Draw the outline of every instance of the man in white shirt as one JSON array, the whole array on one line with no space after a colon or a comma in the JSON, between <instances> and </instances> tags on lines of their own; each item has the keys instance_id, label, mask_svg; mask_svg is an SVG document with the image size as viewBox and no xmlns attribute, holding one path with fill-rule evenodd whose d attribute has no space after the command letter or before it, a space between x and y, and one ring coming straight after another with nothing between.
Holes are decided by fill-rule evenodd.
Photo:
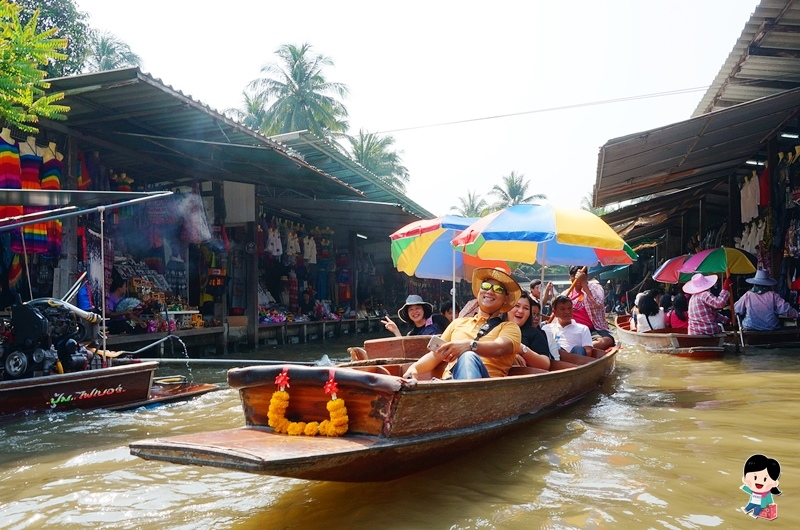
<instances>
[{"instance_id":1,"label":"man in white shirt","mask_svg":"<svg viewBox=\"0 0 800 530\"><path fill-rule=\"evenodd\" d=\"M559 349L559 353L571 353L591 356L593 347L591 333L588 327L573 320L573 304L571 298L559 294L552 302L553 313L555 317L553 321L543 326L544 330L556 339Z\"/></svg>"}]
</instances>

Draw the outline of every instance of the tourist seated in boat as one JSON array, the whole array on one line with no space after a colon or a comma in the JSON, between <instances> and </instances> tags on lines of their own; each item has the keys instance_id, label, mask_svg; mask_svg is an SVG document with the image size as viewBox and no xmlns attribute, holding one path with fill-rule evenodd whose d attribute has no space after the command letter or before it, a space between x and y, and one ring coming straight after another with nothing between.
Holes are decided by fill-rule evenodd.
<instances>
[{"instance_id":1,"label":"tourist seated in boat","mask_svg":"<svg viewBox=\"0 0 800 530\"><path fill-rule=\"evenodd\" d=\"M521 295L514 308L506 313L505 320L516 323L520 327L521 333L521 341L517 361L519 365L549 370L550 366L550 360L559 358L557 346L553 338L548 335L540 326L541 314L541 303L525 291L522 291Z\"/></svg>"},{"instance_id":2,"label":"tourist seated in boat","mask_svg":"<svg viewBox=\"0 0 800 530\"><path fill-rule=\"evenodd\" d=\"M672 300L672 308L667 315L667 327L677 330L688 332L688 298L682 293L677 293Z\"/></svg>"},{"instance_id":3,"label":"tourist seated in boat","mask_svg":"<svg viewBox=\"0 0 800 530\"><path fill-rule=\"evenodd\" d=\"M662 329L666 327L664 310L661 308L656 300L657 292L649 291L640 300L638 304L637 322L636 329L640 332Z\"/></svg>"},{"instance_id":4,"label":"tourist seated in boat","mask_svg":"<svg viewBox=\"0 0 800 530\"><path fill-rule=\"evenodd\" d=\"M452 301L445 301L440 306L439 313L432 315L431 319L434 324L436 324L442 332L452 321L454 317L454 309Z\"/></svg>"},{"instance_id":5,"label":"tourist seated in boat","mask_svg":"<svg viewBox=\"0 0 800 530\"><path fill-rule=\"evenodd\" d=\"M577 322L588 327L593 338L593 347L605 350L615 345L615 340L608 328L605 312L605 292L602 286L595 280L590 280L589 276L584 267L578 266L572 266L569 271L570 279L575 287L565 293L573 302L573 316Z\"/></svg>"},{"instance_id":6,"label":"tourist seated in boat","mask_svg":"<svg viewBox=\"0 0 800 530\"><path fill-rule=\"evenodd\" d=\"M571 353L590 356L593 348L593 341L589 328L573 319L573 301L565 295L559 295L552 302L553 313L555 317L551 322L543 326L543 330L554 337L559 349L558 354Z\"/></svg>"},{"instance_id":7,"label":"tourist seated in boat","mask_svg":"<svg viewBox=\"0 0 800 530\"><path fill-rule=\"evenodd\" d=\"M672 308L672 303L673 296L668 293L662 293L659 298L659 305L663 310L666 316Z\"/></svg>"},{"instance_id":8,"label":"tourist seated in boat","mask_svg":"<svg viewBox=\"0 0 800 530\"><path fill-rule=\"evenodd\" d=\"M705 276L697 272L683 287L683 291L691 296L688 306L688 334L693 335L713 335L721 332L719 309L726 307L730 296L731 277L724 279L721 292L716 296L708 291L717 283L718 275Z\"/></svg>"},{"instance_id":9,"label":"tourist seated in boat","mask_svg":"<svg viewBox=\"0 0 800 530\"><path fill-rule=\"evenodd\" d=\"M543 315L547 315L551 314L550 303L554 295L554 287L552 282L548 282L543 288L541 279L535 279L530 282L529 291L531 296L540 302L542 313Z\"/></svg>"},{"instance_id":10,"label":"tourist seated in boat","mask_svg":"<svg viewBox=\"0 0 800 530\"><path fill-rule=\"evenodd\" d=\"M439 335L442 331L435 323L428 323L428 319L433 315L433 305L424 301L420 295L409 295L406 300L405 304L398 310L398 316L402 322L412 324L412 328L407 334L408 336L421 335ZM396 323L387 316L381 321L387 330L391 332L398 337L403 336Z\"/></svg>"},{"instance_id":11,"label":"tourist seated in boat","mask_svg":"<svg viewBox=\"0 0 800 530\"><path fill-rule=\"evenodd\" d=\"M506 376L514 362L520 348L521 334L519 326L512 322L504 322L501 317L515 306L521 294L521 289L515 280L501 269L475 268L472 279L472 289L478 305L476 316L456 318L443 332L442 339L446 341L436 351L427 353L412 365L403 376L407 378L417 378L418 374L430 372L443 361L448 363L442 378L469 379Z\"/></svg>"},{"instance_id":12,"label":"tourist seated in boat","mask_svg":"<svg viewBox=\"0 0 800 530\"><path fill-rule=\"evenodd\" d=\"M633 308L631 310L629 321L629 329L632 331L637 331L637 324L639 312L638 305L642 299L646 296L646 292L639 292L636 296L634 302Z\"/></svg>"},{"instance_id":13,"label":"tourist seated in boat","mask_svg":"<svg viewBox=\"0 0 800 530\"><path fill-rule=\"evenodd\" d=\"M781 326L778 316L797 318L799 313L777 293L770 289L778 282L771 277L766 270L758 270L753 278L749 278L744 281L754 286L739 298L734 306L736 314L745 316L741 322L742 330L752 330L765 331L777 329Z\"/></svg>"}]
</instances>

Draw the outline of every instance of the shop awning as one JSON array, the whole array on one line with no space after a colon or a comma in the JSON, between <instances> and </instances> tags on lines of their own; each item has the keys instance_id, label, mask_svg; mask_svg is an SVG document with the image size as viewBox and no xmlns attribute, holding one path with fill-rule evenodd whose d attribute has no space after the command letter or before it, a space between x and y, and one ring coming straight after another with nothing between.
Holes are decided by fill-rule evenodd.
<instances>
[{"instance_id":1,"label":"shop awning","mask_svg":"<svg viewBox=\"0 0 800 530\"><path fill-rule=\"evenodd\" d=\"M0 206L33 206L42 210L20 216L0 218L0 232L21 227L26 225L92 213L101 210L112 210L122 207L159 199L172 195L172 191L138 192L92 191L60 190L6 189L2 188L0 192Z\"/></svg>"},{"instance_id":2,"label":"shop awning","mask_svg":"<svg viewBox=\"0 0 800 530\"><path fill-rule=\"evenodd\" d=\"M141 184L171 186L189 183L194 180L232 181L267 186L276 194L287 192L315 198L324 197L364 197L362 192L291 154L287 148L227 118L216 111L135 68L122 69L49 80L52 92L64 92L65 98L62 103L71 108L65 121L40 119L41 127L78 139L80 149L99 149L106 167L118 173L125 172ZM60 152L66 152L64 145L57 145Z\"/></svg>"},{"instance_id":3,"label":"shop awning","mask_svg":"<svg viewBox=\"0 0 800 530\"><path fill-rule=\"evenodd\" d=\"M757 156L768 140L779 132L800 110L800 89L795 89L700 116L681 122L611 140L601 148L594 197L594 206L601 206L718 180L725 180L743 166L751 158Z\"/></svg>"}]
</instances>

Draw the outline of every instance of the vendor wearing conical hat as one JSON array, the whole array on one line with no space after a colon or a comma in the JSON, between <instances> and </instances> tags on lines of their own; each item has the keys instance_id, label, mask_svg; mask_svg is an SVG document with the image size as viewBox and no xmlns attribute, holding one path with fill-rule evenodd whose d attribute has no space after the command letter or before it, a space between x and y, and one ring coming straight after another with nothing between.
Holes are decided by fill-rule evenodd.
<instances>
[{"instance_id":1,"label":"vendor wearing conical hat","mask_svg":"<svg viewBox=\"0 0 800 530\"><path fill-rule=\"evenodd\" d=\"M708 291L716 284L718 276L713 274L706 276L697 272L683 287L684 292L691 295L688 308L688 334L693 335L713 335L721 332L719 324L717 311L727 305L730 294L731 277L725 279L720 293L717 297Z\"/></svg>"},{"instance_id":2,"label":"vendor wearing conical hat","mask_svg":"<svg viewBox=\"0 0 800 530\"><path fill-rule=\"evenodd\" d=\"M777 293L770 289L778 282L772 278L766 270L758 270L753 278L749 278L744 281L754 286L744 294L734 305L734 311L739 315L744 315L741 325L743 330L756 330L763 331L776 329L780 327L778 316L797 318L799 313Z\"/></svg>"},{"instance_id":3,"label":"vendor wearing conical hat","mask_svg":"<svg viewBox=\"0 0 800 530\"><path fill-rule=\"evenodd\" d=\"M430 372L443 361L449 364L443 377L450 375L455 379L470 379L486 377L501 377L507 375L516 357L516 351L520 348L521 334L518 325L512 322L503 322L500 316L514 307L521 294L521 288L513 278L501 269L479 268L473 272L472 285L473 292L478 303L478 312L475 316L455 319L442 334L442 339L447 341L435 351L427 354L417 361L407 370L405 377L415 378L421 373Z\"/></svg>"}]
</instances>

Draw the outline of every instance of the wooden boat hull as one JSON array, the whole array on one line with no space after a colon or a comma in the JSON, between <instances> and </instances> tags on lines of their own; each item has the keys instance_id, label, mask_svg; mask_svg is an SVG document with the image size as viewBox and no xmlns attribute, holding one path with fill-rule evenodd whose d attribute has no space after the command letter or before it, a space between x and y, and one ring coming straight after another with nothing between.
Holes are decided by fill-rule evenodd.
<instances>
[{"instance_id":1,"label":"wooden boat hull","mask_svg":"<svg viewBox=\"0 0 800 530\"><path fill-rule=\"evenodd\" d=\"M742 338L745 346L754 346L766 348L773 347L783 347L800 344L800 328L794 327L789 327L770 331L742 331ZM726 335L725 342L729 347L733 347L740 343L739 331L729 331Z\"/></svg>"},{"instance_id":2,"label":"wooden boat hull","mask_svg":"<svg viewBox=\"0 0 800 530\"><path fill-rule=\"evenodd\" d=\"M31 413L57 411L104 409L118 410L191 397L219 388L215 385L188 384L184 385L154 385L154 375L158 362L145 362L136 364L24 379L0 382L0 420L9 419Z\"/></svg>"},{"instance_id":3,"label":"wooden boat hull","mask_svg":"<svg viewBox=\"0 0 800 530\"><path fill-rule=\"evenodd\" d=\"M720 357L725 352L724 344L725 334L711 335L688 335L687 333L669 329L643 332L630 331L630 315L620 315L616 317L615 323L620 344L627 346L643 346L648 352L674 355L682 357L705 358Z\"/></svg>"},{"instance_id":4,"label":"wooden boat hull","mask_svg":"<svg viewBox=\"0 0 800 530\"><path fill-rule=\"evenodd\" d=\"M256 367L230 371L228 377L231 387L239 389L247 428L140 441L131 444L131 453L142 458L188 464L213 466L242 471L315 480L354 481L377 481L393 479L461 455L510 430L518 428L576 400L599 386L614 370L616 349L598 358L571 356L575 364L563 361L550 372L534 369L516 369L515 374L504 378L452 381L415 381L397 377L410 363L379 367L395 375L371 372L377 367L335 368L334 375L339 387L338 395L346 404L350 427L346 435L334 438L278 435L268 428L267 413L271 396L276 389L274 381L282 367ZM327 418L326 401L321 389L329 377L329 368L290 367L290 402L286 417L292 421L320 421Z\"/></svg>"}]
</instances>

